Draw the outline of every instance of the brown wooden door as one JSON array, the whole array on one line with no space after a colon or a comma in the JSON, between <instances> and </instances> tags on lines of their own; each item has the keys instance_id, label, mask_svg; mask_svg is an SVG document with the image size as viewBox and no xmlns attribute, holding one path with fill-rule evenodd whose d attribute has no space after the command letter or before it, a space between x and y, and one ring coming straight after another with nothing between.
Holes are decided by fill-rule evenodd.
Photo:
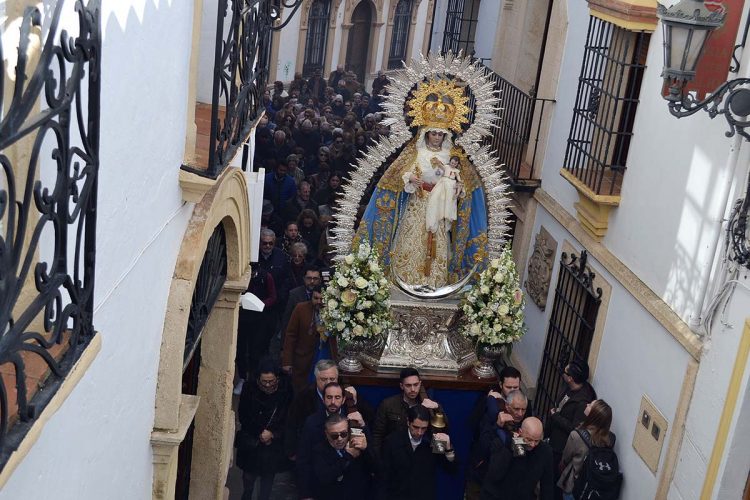
<instances>
[{"instance_id":1,"label":"brown wooden door","mask_svg":"<svg viewBox=\"0 0 750 500\"><path fill-rule=\"evenodd\" d=\"M347 69L355 73L359 82L364 84L367 71L371 32L371 25L373 8L370 0L362 0L356 7L352 15L352 26L349 31L347 48L346 65Z\"/></svg>"}]
</instances>

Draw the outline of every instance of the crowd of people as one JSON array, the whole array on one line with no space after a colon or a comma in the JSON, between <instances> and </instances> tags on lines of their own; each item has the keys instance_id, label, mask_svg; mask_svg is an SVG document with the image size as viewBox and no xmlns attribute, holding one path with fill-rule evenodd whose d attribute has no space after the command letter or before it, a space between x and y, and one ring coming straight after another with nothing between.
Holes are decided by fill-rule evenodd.
<instances>
[{"instance_id":1,"label":"crowd of people","mask_svg":"<svg viewBox=\"0 0 750 500\"><path fill-rule=\"evenodd\" d=\"M354 74L339 67L325 81L318 70L307 80L298 73L288 87L278 80L263 96L264 114L255 131L254 165L266 168L261 225L259 266L254 266L249 290L264 302L264 310L260 312L241 311L238 335L237 372L239 376L236 392L240 393L244 382L257 366L260 359L269 353L279 360L288 326L291 319L296 329L285 352L298 351L294 363L294 384L298 388L304 383L314 361L329 353L325 347L322 351L306 336L308 325L319 323L319 303L292 318L295 305L313 300L314 290L331 274L332 256L328 242L331 228L331 215L343 192L342 184L350 175L353 165L369 143L389 134L389 129L381 124L383 98L388 79L380 72L367 93ZM283 364L291 374L292 363L288 355Z\"/></svg>"},{"instance_id":2,"label":"crowd of people","mask_svg":"<svg viewBox=\"0 0 750 500\"><path fill-rule=\"evenodd\" d=\"M425 391L420 373L414 368L403 369L399 377L399 393L382 401L375 410L350 386L342 385L332 350L320 320L322 287L333 271L328 239L332 212L341 196L342 184L368 143L389 132L379 121L386 77L380 74L367 94L353 75L338 68L325 81L318 71L308 81L298 74L287 89L280 81L263 96L266 113L256 131L255 163L266 168L259 262L254 268L248 290L264 302L263 312L240 310L236 361L239 428L235 440L237 465L243 472L243 500L251 499L257 483L257 499L270 499L275 474L285 470L292 470L299 499L349 499L416 500L437 498L437 470L453 475L461 467L466 471L466 499L577 499L597 488L598 498L617 498L616 492L606 497L605 486L619 492L619 472L612 450L616 437L609 431L613 412L588 383L588 366L582 360L572 360L564 370L565 389L548 415L533 415L518 370L507 366L499 375L499 387L478 401L469 423L472 436L471 452L461 465L455 454L446 410ZM616 470L610 486L589 479L586 457L595 451Z\"/></svg>"},{"instance_id":3,"label":"crowd of people","mask_svg":"<svg viewBox=\"0 0 750 500\"><path fill-rule=\"evenodd\" d=\"M454 475L459 466L449 430L451 425L443 406L428 395L418 369L406 368L399 373L399 393L382 400L375 411L354 387L342 385L336 363L326 358L315 362L312 381L296 391L288 374L273 360L268 357L260 361L253 380L242 391L239 407L240 430L236 438L237 464L243 471L244 489L243 500L250 500L257 480L260 488L258 499L270 498L275 473L292 468L299 499L431 500L438 498L437 477L439 469ZM473 435L470 455L466 461L465 499L497 500L618 498L621 477L613 450L615 436L610 430L613 411L586 380L588 369L585 362L573 360L565 367L566 388L547 416L533 416L527 397L521 389L521 373L513 367L505 367L498 376L499 386L478 401L469 422ZM595 453L600 475L593 478L586 457Z\"/></svg>"}]
</instances>

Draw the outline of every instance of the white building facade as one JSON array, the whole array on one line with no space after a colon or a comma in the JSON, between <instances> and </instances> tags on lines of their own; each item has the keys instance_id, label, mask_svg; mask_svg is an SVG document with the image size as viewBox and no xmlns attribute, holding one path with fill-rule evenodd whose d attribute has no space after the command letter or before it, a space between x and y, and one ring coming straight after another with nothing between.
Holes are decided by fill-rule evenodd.
<instances>
[{"instance_id":1,"label":"white building facade","mask_svg":"<svg viewBox=\"0 0 750 500\"><path fill-rule=\"evenodd\" d=\"M546 412L561 388L561 370L574 355L588 360L596 393L613 407L618 457L625 479L622 499L745 498L750 464L748 449L748 344L750 340L748 270L740 251L747 242L747 231L734 237L726 231L748 215L740 210L747 193L750 147L740 136L726 137L727 122L720 116L712 121L704 112L676 121L661 95L662 35L654 1L504 1L495 31L476 31L475 47L494 40L487 64L501 77L505 118L494 143L508 167L514 194L514 253L527 294L526 318L528 333L513 349L511 361L520 369L537 408ZM748 8L743 1L728 6L736 17L722 35L730 50L740 43ZM718 70L719 81L750 75L750 52L738 48L739 70L735 73ZM527 120L520 126L511 121L524 112ZM488 2L483 0L473 10L480 11Z\"/></svg>"}]
</instances>

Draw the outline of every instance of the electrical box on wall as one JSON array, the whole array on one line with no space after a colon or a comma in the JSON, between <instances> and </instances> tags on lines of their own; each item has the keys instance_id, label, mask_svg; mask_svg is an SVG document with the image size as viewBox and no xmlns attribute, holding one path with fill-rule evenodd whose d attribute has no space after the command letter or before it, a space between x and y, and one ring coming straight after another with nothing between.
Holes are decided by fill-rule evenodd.
<instances>
[{"instance_id":1,"label":"electrical box on wall","mask_svg":"<svg viewBox=\"0 0 750 500\"><path fill-rule=\"evenodd\" d=\"M641 402L640 409L637 419L633 442L633 447L652 472L656 473L658 466L661 453L667 432L668 423L666 419L659 411L650 399L644 395Z\"/></svg>"}]
</instances>

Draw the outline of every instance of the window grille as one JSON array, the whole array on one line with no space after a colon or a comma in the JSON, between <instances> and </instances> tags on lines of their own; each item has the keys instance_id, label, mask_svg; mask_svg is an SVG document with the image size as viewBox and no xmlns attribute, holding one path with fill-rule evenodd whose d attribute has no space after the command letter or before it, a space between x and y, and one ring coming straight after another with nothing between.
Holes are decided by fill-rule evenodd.
<instances>
[{"instance_id":1,"label":"window grille","mask_svg":"<svg viewBox=\"0 0 750 500\"><path fill-rule=\"evenodd\" d=\"M649 33L629 31L592 16L589 25L577 94L564 162L564 168L571 173L595 193L601 195L619 195L633 129L650 37Z\"/></svg>"},{"instance_id":2,"label":"window grille","mask_svg":"<svg viewBox=\"0 0 750 500\"><path fill-rule=\"evenodd\" d=\"M303 68L303 74L310 77L316 69L322 71L325 63L328 28L330 9L330 0L315 0L310 8L308 20L308 28L305 48Z\"/></svg>"},{"instance_id":3,"label":"window grille","mask_svg":"<svg viewBox=\"0 0 750 500\"><path fill-rule=\"evenodd\" d=\"M47 2L44 7L27 7L15 31L20 35L17 47L0 47L3 54L17 53L1 61L6 88L0 94L0 165L0 340L0 468L4 467L95 336L93 323L96 267L97 199L99 165L101 36L100 38L100 0L76 0L75 5L70 2ZM62 17L68 19L78 12L78 35L71 35L59 25ZM29 58L29 48L40 33L44 35L38 57Z\"/></svg>"},{"instance_id":4,"label":"window grille","mask_svg":"<svg viewBox=\"0 0 750 500\"><path fill-rule=\"evenodd\" d=\"M451 51L455 54L462 50L465 55L474 55L474 44L478 18L480 0L449 0L446 15L446 21L441 51L444 53Z\"/></svg>"},{"instance_id":5,"label":"window grille","mask_svg":"<svg viewBox=\"0 0 750 500\"><path fill-rule=\"evenodd\" d=\"M388 64L388 69L396 69L401 67L401 63L406 60L407 54L407 48L412 9L412 0L400 0L395 9L394 18Z\"/></svg>"},{"instance_id":6,"label":"window grille","mask_svg":"<svg viewBox=\"0 0 750 500\"><path fill-rule=\"evenodd\" d=\"M579 258L574 254L562 253L561 264L555 291L555 296L547 333L534 404L535 414L544 417L548 415L550 409L556 406L559 397L564 387L563 374L566 365L573 359L588 360L599 307L601 303L602 289L593 287L594 273L587 269L587 253L584 249Z\"/></svg>"}]
</instances>

